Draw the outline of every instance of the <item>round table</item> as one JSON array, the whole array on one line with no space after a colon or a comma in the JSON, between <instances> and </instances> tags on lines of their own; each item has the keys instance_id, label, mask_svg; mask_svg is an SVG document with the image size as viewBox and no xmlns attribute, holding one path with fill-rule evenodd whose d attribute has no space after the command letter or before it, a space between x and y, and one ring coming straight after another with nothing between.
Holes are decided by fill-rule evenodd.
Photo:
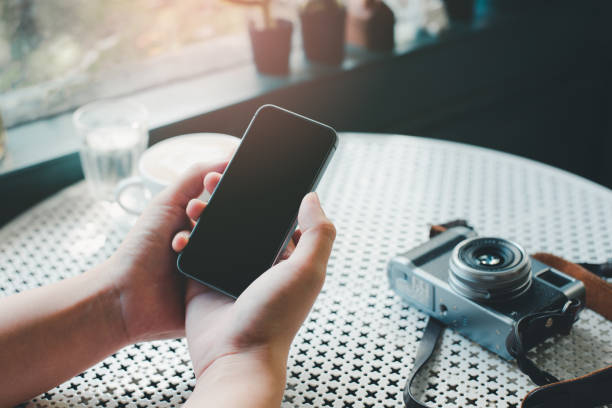
<instances>
[{"instance_id":1,"label":"round table","mask_svg":"<svg viewBox=\"0 0 612 408\"><path fill-rule=\"evenodd\" d=\"M429 224L465 217L480 234L498 235L520 242L529 252L549 251L572 260L600 262L612 256L612 191L561 170L518 157L477 147L407 136L371 134L342 134L339 148L318 190L325 209L338 229L325 286L290 350L283 407L402 407L402 388L413 363L416 350L427 316L401 302L388 287L385 265L395 255L427 240ZM81 182L36 205L0 230L0 297L77 274L110 256L134 221L115 205L92 200ZM117 407L176 406L184 402L193 388L194 380L184 339L136 344L121 350L76 377L32 400L30 406L96 406ZM467 406L516 407L527 392L535 387L516 367L452 331L446 329L437 352L414 385L415 393L432 406ZM612 323L586 309L569 336L549 339L530 353L537 363L560 378L575 377L612 363Z\"/></svg>"}]
</instances>

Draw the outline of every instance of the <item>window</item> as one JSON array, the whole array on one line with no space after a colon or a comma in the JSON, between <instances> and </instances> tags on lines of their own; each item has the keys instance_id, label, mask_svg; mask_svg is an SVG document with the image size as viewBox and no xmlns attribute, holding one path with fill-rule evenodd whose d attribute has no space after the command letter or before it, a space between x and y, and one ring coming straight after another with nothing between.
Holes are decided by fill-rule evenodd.
<instances>
[{"instance_id":1,"label":"window","mask_svg":"<svg viewBox=\"0 0 612 408\"><path fill-rule=\"evenodd\" d=\"M0 108L6 127L67 110L97 98L117 96L162 83L192 76L249 60L250 52L245 32L246 24L242 9L220 0L3 0L0 6Z\"/></svg>"},{"instance_id":2,"label":"window","mask_svg":"<svg viewBox=\"0 0 612 408\"><path fill-rule=\"evenodd\" d=\"M70 110L95 99L128 95L136 91L226 68L251 63L251 50L246 31L247 23L244 9L222 0L3 0L0 4L0 113L7 128L23 123ZM396 40L414 37L417 29L430 19L431 10L441 10L441 0L386 0L396 13ZM274 14L294 21L294 39L300 38L297 17L298 4L306 0L273 0ZM259 16L258 9L251 9L252 16Z\"/></svg>"}]
</instances>

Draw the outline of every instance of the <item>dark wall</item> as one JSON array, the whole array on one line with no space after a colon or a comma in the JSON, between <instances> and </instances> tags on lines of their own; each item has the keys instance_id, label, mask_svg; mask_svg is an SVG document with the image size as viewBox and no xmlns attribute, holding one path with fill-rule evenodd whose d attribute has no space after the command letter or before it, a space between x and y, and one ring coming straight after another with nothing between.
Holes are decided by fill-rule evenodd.
<instances>
[{"instance_id":1,"label":"dark wall","mask_svg":"<svg viewBox=\"0 0 612 408\"><path fill-rule=\"evenodd\" d=\"M612 173L609 166L610 138L606 108L606 98L602 94L600 85L594 81L577 78L572 78L567 80L523 90L519 93L450 119L442 123L436 123L422 129L419 133L428 136L485 146L531 158L568 170L610 187L612 186Z\"/></svg>"},{"instance_id":2,"label":"dark wall","mask_svg":"<svg viewBox=\"0 0 612 408\"><path fill-rule=\"evenodd\" d=\"M452 69L465 73L476 72L484 78L468 78L471 90L461 95L457 104L449 100L447 106L421 123L410 119L391 124L387 129L402 133L409 133L484 146L528 157L575 173L612 188L612 85L610 75L612 71L612 39L610 27L606 20L612 11L612 3L603 1L585 1L581 2L540 2L542 7L517 19L508 21L488 35L471 42L470 50L466 50L466 61L452 62ZM442 77L452 76L450 72L441 72ZM504 75L497 75L494 71L501 71Z\"/></svg>"},{"instance_id":3,"label":"dark wall","mask_svg":"<svg viewBox=\"0 0 612 408\"><path fill-rule=\"evenodd\" d=\"M570 7L539 26L530 26L538 20L526 22L515 36L501 40L503 35L494 39L496 49L509 51L503 55L492 56L490 52L482 52L473 61L481 61L491 57L501 64L493 69L506 69L507 79L492 80L489 85L479 89L475 87L472 94L466 94L455 109L451 108L447 115L432 115L431 119L421 124L406 121L393 124L388 128L401 133L410 133L484 146L524 156L562 168L612 188L612 130L611 126L612 100L610 77L612 66L610 59L610 35L605 24L598 24L600 15L583 8L576 12ZM483 76L491 77L490 72L480 71ZM478 63L471 68L478 70ZM591 2L576 5L580 7ZM517 64L512 67L510 60Z\"/></svg>"}]
</instances>

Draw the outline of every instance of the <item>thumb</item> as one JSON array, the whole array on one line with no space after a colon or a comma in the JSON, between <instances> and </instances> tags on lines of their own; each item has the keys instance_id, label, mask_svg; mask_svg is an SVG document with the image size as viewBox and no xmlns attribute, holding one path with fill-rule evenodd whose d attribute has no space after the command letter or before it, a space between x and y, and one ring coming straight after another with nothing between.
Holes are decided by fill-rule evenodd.
<instances>
[{"instance_id":1,"label":"thumb","mask_svg":"<svg viewBox=\"0 0 612 408\"><path fill-rule=\"evenodd\" d=\"M327 263L331 252L336 233L335 227L325 214L322 208L317 194L313 192L306 195L301 204L298 215L298 222L301 232L301 236L295 250L289 259L293 262L303 265L308 265L317 269L321 269L324 275Z\"/></svg>"},{"instance_id":2,"label":"thumb","mask_svg":"<svg viewBox=\"0 0 612 408\"><path fill-rule=\"evenodd\" d=\"M256 279L236 301L238 313L237 321L245 321L249 327L256 328L256 330L247 330L248 336L242 333L241 338L248 338L251 344L260 344L267 341L277 341L283 346L288 348L297 331L307 315L324 283L327 265L335 236L335 229L332 223L326 216L315 193L309 193L303 198L298 215L298 220L302 233L296 248L288 259L276 265Z\"/></svg>"}]
</instances>

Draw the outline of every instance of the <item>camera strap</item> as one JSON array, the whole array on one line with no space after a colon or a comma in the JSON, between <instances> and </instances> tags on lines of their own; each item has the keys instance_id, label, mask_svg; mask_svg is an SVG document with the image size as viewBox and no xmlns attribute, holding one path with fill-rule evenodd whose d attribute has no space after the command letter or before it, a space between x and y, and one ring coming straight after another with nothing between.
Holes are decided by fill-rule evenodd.
<instances>
[{"instance_id":1,"label":"camera strap","mask_svg":"<svg viewBox=\"0 0 612 408\"><path fill-rule=\"evenodd\" d=\"M529 349L535 345L534 339L540 339L545 332L545 338L555 334L568 335L582 308L582 303L578 300L573 300L567 302L561 309L557 310L538 312L527 315L522 318L515 324L513 329L506 339L506 348L511 356L515 358L519 369L524 373L537 385L542 386L560 381L556 377L545 371L538 368L533 361L528 358L526 354Z\"/></svg>"},{"instance_id":2,"label":"camera strap","mask_svg":"<svg viewBox=\"0 0 612 408\"><path fill-rule=\"evenodd\" d=\"M568 335L583 306L579 300L567 301L560 309L533 313L525 316L517 322L506 340L507 351L516 359L518 367L535 383L540 386L529 393L522 402L521 408L576 407L582 408L599 406L612 402L612 365L574 379L561 381L549 373L539 368L526 355L527 351L536 344L542 333ZM582 281L585 285L587 297L586 305L611 320L612 314L612 287L601 277L610 272L610 260L605 264L598 265L599 276L594 275L582 265L575 264L550 254L535 254L535 258ZM437 343L446 326L436 319L430 317L420 341L414 365L405 385L403 397L406 408L430 408L412 395L411 386L416 376L433 354ZM431 226L430 238L452 227L461 226L472 228L463 220L457 220L444 224Z\"/></svg>"},{"instance_id":3,"label":"camera strap","mask_svg":"<svg viewBox=\"0 0 612 408\"><path fill-rule=\"evenodd\" d=\"M422 403L415 398L411 391L411 386L418 373L433 354L438 340L445 328L445 325L436 319L430 317L429 319L418 347L413 368L404 387L403 394L404 403L406 408L429 408L428 406Z\"/></svg>"},{"instance_id":4,"label":"camera strap","mask_svg":"<svg viewBox=\"0 0 612 408\"><path fill-rule=\"evenodd\" d=\"M543 321L545 326L549 318L555 319L557 323L571 327L572 313L569 308L581 307L578 305L566 305L567 309L559 315L554 312L544 312L525 317L517 326L514 332L509 337L516 335L517 355L517 362L521 370L525 373L537 384L541 386L531 391L522 401L521 408L554 408L558 407L573 408L590 408L612 403L612 365L571 380L560 381L550 374L538 368L525 354L522 344L522 338L520 326L532 325L539 326ZM436 319L430 317L426 326L418 347L414 365L405 385L403 392L404 403L406 408L430 408L429 406L421 402L412 394L411 386L417 375L433 354L437 343L446 326Z\"/></svg>"},{"instance_id":5,"label":"camera strap","mask_svg":"<svg viewBox=\"0 0 612 408\"><path fill-rule=\"evenodd\" d=\"M612 285L604 279L612 275L612 260L601 264L576 264L555 255L547 253L537 253L532 255L535 259L568 275L582 282L585 286L586 298L586 307L598 313L612 322Z\"/></svg>"}]
</instances>

